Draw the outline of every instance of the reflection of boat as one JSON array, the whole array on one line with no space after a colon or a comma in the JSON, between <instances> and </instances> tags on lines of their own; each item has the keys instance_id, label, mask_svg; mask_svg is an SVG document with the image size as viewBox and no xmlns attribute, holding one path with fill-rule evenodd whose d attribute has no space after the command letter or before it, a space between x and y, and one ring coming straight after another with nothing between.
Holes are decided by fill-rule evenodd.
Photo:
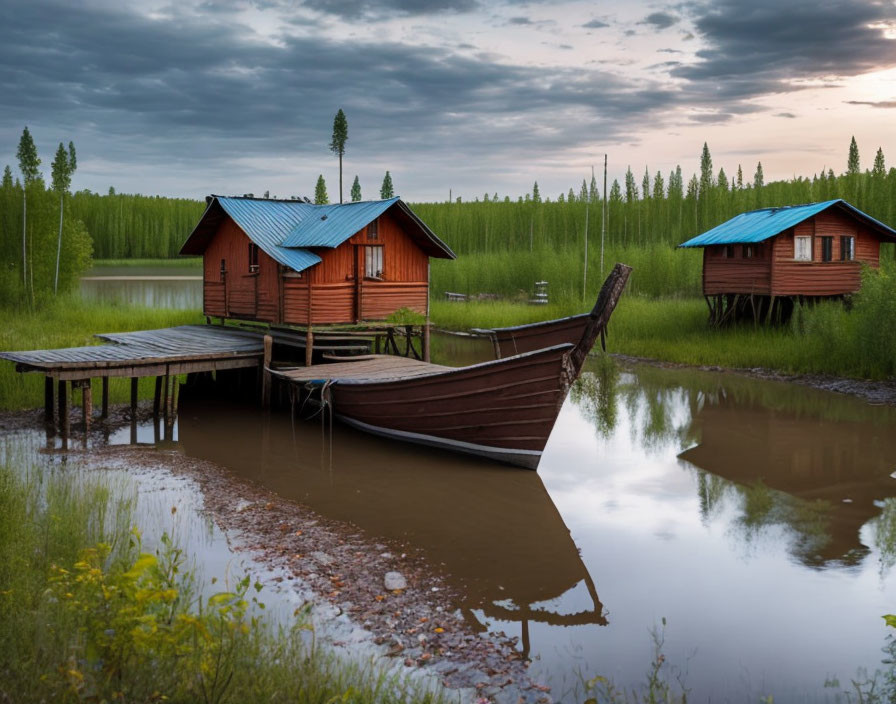
<instances>
[{"instance_id":1,"label":"reflection of boat","mask_svg":"<svg viewBox=\"0 0 896 704\"><path fill-rule=\"evenodd\" d=\"M575 380L596 338L604 330L624 288L631 269L618 263L607 279L575 345L568 342L489 362L454 368L383 355L370 355L351 362L317 365L274 372L312 393L316 392L324 404L331 406L337 418L365 431L408 441L479 455L532 469L536 468L571 383Z\"/></svg>"},{"instance_id":2,"label":"reflection of boat","mask_svg":"<svg viewBox=\"0 0 896 704\"><path fill-rule=\"evenodd\" d=\"M859 541L860 528L881 512L875 502L893 495L894 482L890 475L896 455L896 439L889 426L875 425L866 418L826 420L818 415L774 410L758 405L752 406L721 396L706 396L702 407L693 416L690 434L701 439L698 445L678 456L694 466L735 483L746 496L743 521L747 526L771 522L788 522L799 537L797 549L806 563L815 564L837 561L853 562L868 551ZM748 499L763 488L783 493L800 501L793 510L770 495L760 502Z\"/></svg>"},{"instance_id":3,"label":"reflection of boat","mask_svg":"<svg viewBox=\"0 0 896 704\"><path fill-rule=\"evenodd\" d=\"M356 525L370 536L411 543L425 552L431 565L442 565L449 578L466 595L462 607L468 617L479 608L490 618L521 622L534 621L560 625L607 623L597 594L568 529L536 473L514 471L486 461L447 453L424 452L412 446L387 442L346 427L334 426L331 438L322 437L321 428L315 423L292 424L288 415L270 414L267 418L242 404L192 398L186 391L182 399L177 440L187 455L213 461L292 500L303 503L324 516ZM589 609L573 614L555 613L535 606L560 596L583 582L593 603Z\"/></svg>"}]
</instances>

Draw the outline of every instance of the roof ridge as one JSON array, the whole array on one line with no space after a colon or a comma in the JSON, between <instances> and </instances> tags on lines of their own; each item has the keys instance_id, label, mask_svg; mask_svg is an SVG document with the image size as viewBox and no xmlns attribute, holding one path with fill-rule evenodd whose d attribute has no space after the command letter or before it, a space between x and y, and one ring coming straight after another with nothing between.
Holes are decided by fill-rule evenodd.
<instances>
[{"instance_id":1,"label":"roof ridge","mask_svg":"<svg viewBox=\"0 0 896 704\"><path fill-rule=\"evenodd\" d=\"M304 200L304 198L268 198L244 195L240 196L234 195L224 195L211 193L208 197L220 199L223 198L231 200L240 200L260 202L299 203L307 206L320 207L327 207L347 205L356 205L360 204L400 200L400 196L396 196L386 199L374 199L357 201L353 201L342 203L334 203L318 204Z\"/></svg>"}]
</instances>

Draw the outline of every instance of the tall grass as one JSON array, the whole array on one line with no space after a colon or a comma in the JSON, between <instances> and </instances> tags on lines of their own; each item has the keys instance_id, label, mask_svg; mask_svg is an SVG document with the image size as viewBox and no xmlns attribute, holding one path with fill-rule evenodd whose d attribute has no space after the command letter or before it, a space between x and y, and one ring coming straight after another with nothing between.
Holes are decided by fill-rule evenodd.
<instances>
[{"instance_id":1,"label":"tall grass","mask_svg":"<svg viewBox=\"0 0 896 704\"><path fill-rule=\"evenodd\" d=\"M0 327L0 350L45 349L99 344L96 333L149 329L204 322L200 311L160 310L84 301L73 295L52 300L44 307L35 310L0 308L0 314L5 322ZM11 362L0 360L0 409L10 410L37 407L43 403L43 376L36 374L19 374ZM129 380L112 378L110 382L110 399L112 403L125 402L129 397ZM140 379L139 390L141 398L148 398L153 392L153 378Z\"/></svg>"},{"instance_id":2,"label":"tall grass","mask_svg":"<svg viewBox=\"0 0 896 704\"><path fill-rule=\"evenodd\" d=\"M585 284L584 251L577 249L555 249L544 247L534 250L490 252L462 255L455 261L433 260L431 287L433 297L436 301L448 291L467 294L492 293L513 299L523 300L533 296L535 281L548 281L549 300L565 304L594 301L605 276L616 262L622 262L634 267L628 288L631 293L652 296L697 296L701 291L702 257L698 250L679 250L666 246L608 247L604 254L604 266L601 272L600 251L589 250L586 292Z\"/></svg>"},{"instance_id":3,"label":"tall grass","mask_svg":"<svg viewBox=\"0 0 896 704\"><path fill-rule=\"evenodd\" d=\"M205 600L196 598L185 555L165 537L156 553L143 553L138 531L130 529L134 510L133 492L78 473L0 466L0 700L21 702L154 701L223 703L228 702L334 702L385 703L410 701L433 702L440 698L403 678L389 675L371 661L344 662L315 644L312 628L300 611L294 626L277 630L257 616L249 578Z\"/></svg>"},{"instance_id":4,"label":"tall grass","mask_svg":"<svg viewBox=\"0 0 896 704\"><path fill-rule=\"evenodd\" d=\"M839 301L798 310L790 325L780 327L754 326L750 323L714 329L707 325L708 310L704 301L697 298L655 298L627 293L621 300L609 324L608 349L612 352L685 364L740 368L760 367L794 373L821 373L859 378L885 379L896 375L896 277L888 267L879 272L869 270L864 273L862 291L856 295L849 310ZM431 307L432 320L438 326L460 331L474 327L505 327L587 311L593 303L593 298L584 304L570 299L547 306L534 306L508 301L473 301L465 303L434 302Z\"/></svg>"}]
</instances>

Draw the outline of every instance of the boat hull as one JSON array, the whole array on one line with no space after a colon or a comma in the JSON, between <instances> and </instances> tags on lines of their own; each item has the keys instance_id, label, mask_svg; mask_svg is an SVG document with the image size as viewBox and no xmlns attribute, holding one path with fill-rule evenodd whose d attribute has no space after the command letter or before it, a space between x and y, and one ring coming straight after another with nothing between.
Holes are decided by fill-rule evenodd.
<instances>
[{"instance_id":1,"label":"boat hull","mask_svg":"<svg viewBox=\"0 0 896 704\"><path fill-rule=\"evenodd\" d=\"M374 434L480 456L531 469L537 466L571 382L568 366L568 356L573 347L566 344L503 360L411 379L374 382L359 380L336 380L326 391L336 417L349 424Z\"/></svg>"}]
</instances>

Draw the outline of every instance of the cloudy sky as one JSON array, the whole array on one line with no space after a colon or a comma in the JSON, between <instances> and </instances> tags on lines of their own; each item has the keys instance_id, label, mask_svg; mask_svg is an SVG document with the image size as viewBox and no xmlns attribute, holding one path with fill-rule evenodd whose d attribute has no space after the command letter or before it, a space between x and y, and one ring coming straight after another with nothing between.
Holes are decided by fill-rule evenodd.
<instances>
[{"instance_id":1,"label":"cloudy sky","mask_svg":"<svg viewBox=\"0 0 896 704\"><path fill-rule=\"evenodd\" d=\"M621 176L629 164L636 173L668 171L680 162L687 176L696 169L703 142L708 141L716 166L751 175L761 159L767 180L845 167L849 137L856 135L866 167L879 145L896 166L896 0L693 0L682 2L423 0L4 0L0 5L0 163L16 167L15 146L25 124L33 131L47 174L56 144L73 139L80 155L73 188L201 197L210 192L311 196L318 173L326 176L332 198L337 193L338 167L328 148L334 114L341 106L349 121L345 190L358 173L365 197L376 197L385 171L391 170L398 193L410 201L482 196L483 192L517 195L530 191L534 179L550 197L583 180L608 152L610 178Z\"/></svg>"}]
</instances>

